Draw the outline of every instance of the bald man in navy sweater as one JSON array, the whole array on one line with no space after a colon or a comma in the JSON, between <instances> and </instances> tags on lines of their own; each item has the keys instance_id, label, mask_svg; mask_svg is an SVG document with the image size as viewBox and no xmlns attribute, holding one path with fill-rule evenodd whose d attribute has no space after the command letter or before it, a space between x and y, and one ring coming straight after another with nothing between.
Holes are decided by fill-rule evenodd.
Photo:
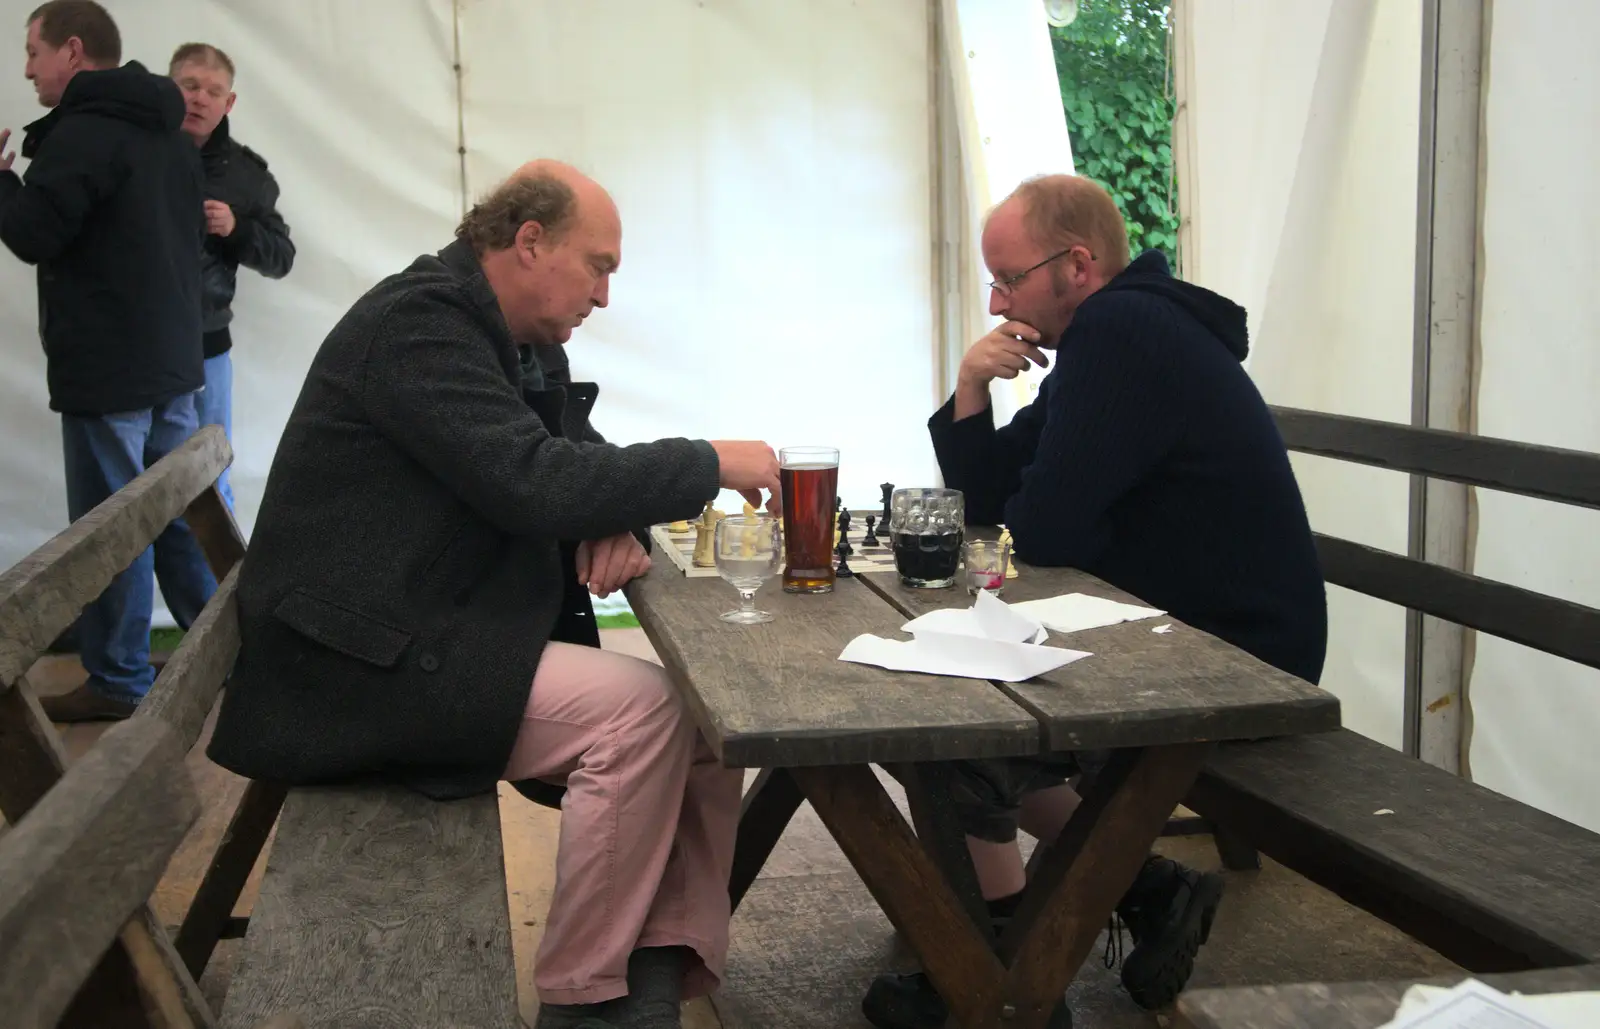
<instances>
[{"instance_id":1,"label":"bald man in navy sweater","mask_svg":"<svg viewBox=\"0 0 1600 1029\"><path fill-rule=\"evenodd\" d=\"M929 427L945 483L963 492L969 522L1007 525L1018 557L1032 565L1080 568L1279 668L1315 684L1323 668L1327 631L1325 589L1304 505L1273 416L1241 364L1248 351L1245 309L1222 296L1173 278L1163 254L1149 250L1130 263L1125 223L1109 194L1089 179L1058 174L1027 181L991 213L982 236L983 257L992 275L990 313L1008 319L967 351L951 398L930 418ZM959 763L956 805L992 915L1003 922L1027 880L1015 838L1019 826L1040 840L1053 840L1079 802L1065 777L1094 763L1091 754ZM1183 990L1220 901L1223 881L1153 856L1117 908L1135 943L1122 968L1122 981L1135 1001L1147 1008L1165 1007ZM883 1029L940 1025L945 1007L924 975L879 977L863 1002L868 1018ZM988 391L993 379L1012 379L1031 365L1051 368L1034 400L1001 429L994 424ZM1050 1025L1071 1025L1063 1005Z\"/></svg>"}]
</instances>

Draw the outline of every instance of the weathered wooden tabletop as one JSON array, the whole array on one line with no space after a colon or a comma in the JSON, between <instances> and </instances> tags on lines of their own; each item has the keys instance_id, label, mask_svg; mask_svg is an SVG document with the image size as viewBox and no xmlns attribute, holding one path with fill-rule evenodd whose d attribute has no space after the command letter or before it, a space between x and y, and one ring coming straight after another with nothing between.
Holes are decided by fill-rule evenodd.
<instances>
[{"instance_id":1,"label":"weathered wooden tabletop","mask_svg":"<svg viewBox=\"0 0 1600 1029\"><path fill-rule=\"evenodd\" d=\"M1392 1020L1403 994L1414 982L1357 982L1325 984L1320 983L1199 990L1183 995L1178 1002L1178 1025L1190 1029L1373 1029ZM1500 991L1539 994L1600 990L1600 966L1582 966L1476 977ZM1468 976L1464 974L1450 979L1427 980L1434 985L1450 987Z\"/></svg>"},{"instance_id":2,"label":"weathered wooden tabletop","mask_svg":"<svg viewBox=\"0 0 1600 1029\"><path fill-rule=\"evenodd\" d=\"M1339 702L1331 694L1273 667L1215 637L1165 616L1066 634L1051 632L1049 644L1090 652L1093 656L1021 683L996 685L1040 720L1048 750L1091 750L1172 743L1248 739L1333 730L1340 726ZM1000 599L1012 603L1077 593L1143 606L1145 602L1075 569L1031 567L1018 563L1019 577L1007 580ZM893 573L874 573L860 578L909 619L939 608L971 606L973 599L964 589L921 589L903 586ZM1165 624L1172 630L1161 635L1151 630Z\"/></svg>"},{"instance_id":3,"label":"weathered wooden tabletop","mask_svg":"<svg viewBox=\"0 0 1600 1029\"><path fill-rule=\"evenodd\" d=\"M863 632L908 639L896 630L905 620L860 581L840 579L833 594L786 595L775 578L756 592L756 606L777 616L773 622L746 627L721 621L717 615L738 606L738 592L721 578L683 576L661 553L656 555L651 573L628 586L627 597L650 641L697 711L703 733L724 764L733 767L789 767L926 761L1038 753L1043 744L1037 719L986 681L896 672L837 660L846 643Z\"/></svg>"},{"instance_id":4,"label":"weathered wooden tabletop","mask_svg":"<svg viewBox=\"0 0 1600 1029\"><path fill-rule=\"evenodd\" d=\"M772 767L922 761L1227 740L1332 730L1341 723L1337 698L1169 617L1069 634L1051 633L1051 644L1085 650L1095 655L1027 682L1008 684L891 671L837 660L846 643L862 632L906 640L899 628L909 618L938 607L970 606L973 598L962 588L923 590L904 587L889 573L839 580L832 595L790 595L772 580L756 594L757 605L776 614L775 621L755 626L734 626L716 617L737 605L737 591L719 578L686 578L659 554L652 572L628 586L629 601L656 650L691 699L708 740L727 766ZM1079 571L1024 567L1019 578L1008 581L1002 599L1012 602L1078 591L1137 604L1134 599ZM1171 624L1171 633L1152 633L1157 624Z\"/></svg>"}]
</instances>

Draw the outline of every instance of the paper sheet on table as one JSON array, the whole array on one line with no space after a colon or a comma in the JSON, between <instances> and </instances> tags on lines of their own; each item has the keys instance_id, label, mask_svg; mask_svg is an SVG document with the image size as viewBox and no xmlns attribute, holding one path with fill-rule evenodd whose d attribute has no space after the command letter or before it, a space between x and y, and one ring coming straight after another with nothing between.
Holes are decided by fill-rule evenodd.
<instances>
[{"instance_id":1,"label":"paper sheet on table","mask_svg":"<svg viewBox=\"0 0 1600 1029\"><path fill-rule=\"evenodd\" d=\"M865 633L847 644L840 656L841 660L874 665L894 670L1013 682L1025 680L1091 655L1080 651L961 635L924 632L911 641L888 640Z\"/></svg>"},{"instance_id":2,"label":"paper sheet on table","mask_svg":"<svg viewBox=\"0 0 1600 1029\"><path fill-rule=\"evenodd\" d=\"M1542 995L1505 994L1474 979L1468 979L1454 987L1414 986L1407 990L1393 1020L1378 1029L1587 1029L1600 1024L1600 993L1589 992Z\"/></svg>"},{"instance_id":3,"label":"paper sheet on table","mask_svg":"<svg viewBox=\"0 0 1600 1029\"><path fill-rule=\"evenodd\" d=\"M904 624L901 630L915 635L931 633L976 637L1022 643L1041 644L1047 639L1048 633L1040 622L1019 612L990 593L983 592L978 595L971 609L940 609L929 612Z\"/></svg>"},{"instance_id":4,"label":"paper sheet on table","mask_svg":"<svg viewBox=\"0 0 1600 1029\"><path fill-rule=\"evenodd\" d=\"M1167 613L1156 609L1113 601L1080 593L1072 593L1010 605L1011 610L1039 622L1050 630L1065 633L1101 627L1158 616Z\"/></svg>"},{"instance_id":5,"label":"paper sheet on table","mask_svg":"<svg viewBox=\"0 0 1600 1029\"><path fill-rule=\"evenodd\" d=\"M991 594L980 593L971 609L943 609L923 615L903 627L915 637L912 641L897 641L866 634L854 638L840 654L840 659L898 670L1012 682L1031 678L1085 657L1088 653L1041 645L1048 635L1038 622L1021 615Z\"/></svg>"}]
</instances>

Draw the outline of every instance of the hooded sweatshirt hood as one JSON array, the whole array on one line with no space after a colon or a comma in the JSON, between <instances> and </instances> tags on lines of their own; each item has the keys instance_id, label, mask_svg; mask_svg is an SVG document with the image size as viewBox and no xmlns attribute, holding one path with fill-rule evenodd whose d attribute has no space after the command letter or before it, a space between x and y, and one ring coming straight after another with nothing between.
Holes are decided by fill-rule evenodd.
<instances>
[{"instance_id":1,"label":"hooded sweatshirt hood","mask_svg":"<svg viewBox=\"0 0 1600 1029\"><path fill-rule=\"evenodd\" d=\"M1190 314L1231 352L1242 363L1248 353L1247 312L1242 306L1214 292L1173 277L1164 254L1159 251L1147 250L1104 286L1101 292L1130 290L1159 296Z\"/></svg>"},{"instance_id":2,"label":"hooded sweatshirt hood","mask_svg":"<svg viewBox=\"0 0 1600 1029\"><path fill-rule=\"evenodd\" d=\"M181 127L186 109L182 93L170 78L153 74L137 61L130 61L120 67L98 70L80 71L70 79L58 106L42 118L27 127L27 150L34 150L60 118L69 115L95 115L121 120L152 132L175 131Z\"/></svg>"}]
</instances>

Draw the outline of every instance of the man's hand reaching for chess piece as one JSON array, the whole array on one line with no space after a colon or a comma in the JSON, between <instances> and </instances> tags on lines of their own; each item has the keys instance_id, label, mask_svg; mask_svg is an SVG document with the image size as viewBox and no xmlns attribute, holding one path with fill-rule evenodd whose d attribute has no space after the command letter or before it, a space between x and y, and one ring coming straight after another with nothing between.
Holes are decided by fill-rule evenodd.
<instances>
[{"instance_id":1,"label":"man's hand reaching for chess piece","mask_svg":"<svg viewBox=\"0 0 1600 1029\"><path fill-rule=\"evenodd\" d=\"M579 582L588 588L591 594L603 599L633 579L646 573L651 566L650 555L632 533L622 533L598 540L580 542L576 552L576 566Z\"/></svg>"},{"instance_id":2,"label":"man's hand reaching for chess piece","mask_svg":"<svg viewBox=\"0 0 1600 1029\"><path fill-rule=\"evenodd\" d=\"M1042 368L1049 367L1049 360L1039 346L1042 340L1040 332L1024 322L1009 319L983 337L968 350L960 365L955 396L954 419L958 421L989 407L989 383L995 378L1013 379L1032 363Z\"/></svg>"},{"instance_id":3,"label":"man's hand reaching for chess piece","mask_svg":"<svg viewBox=\"0 0 1600 1029\"><path fill-rule=\"evenodd\" d=\"M779 485L779 467L776 455L770 446L763 442L714 440L709 442L718 455L720 471L719 476L721 487L738 491L751 506L762 507L762 490L770 494L765 508L775 514L781 499Z\"/></svg>"}]
</instances>

